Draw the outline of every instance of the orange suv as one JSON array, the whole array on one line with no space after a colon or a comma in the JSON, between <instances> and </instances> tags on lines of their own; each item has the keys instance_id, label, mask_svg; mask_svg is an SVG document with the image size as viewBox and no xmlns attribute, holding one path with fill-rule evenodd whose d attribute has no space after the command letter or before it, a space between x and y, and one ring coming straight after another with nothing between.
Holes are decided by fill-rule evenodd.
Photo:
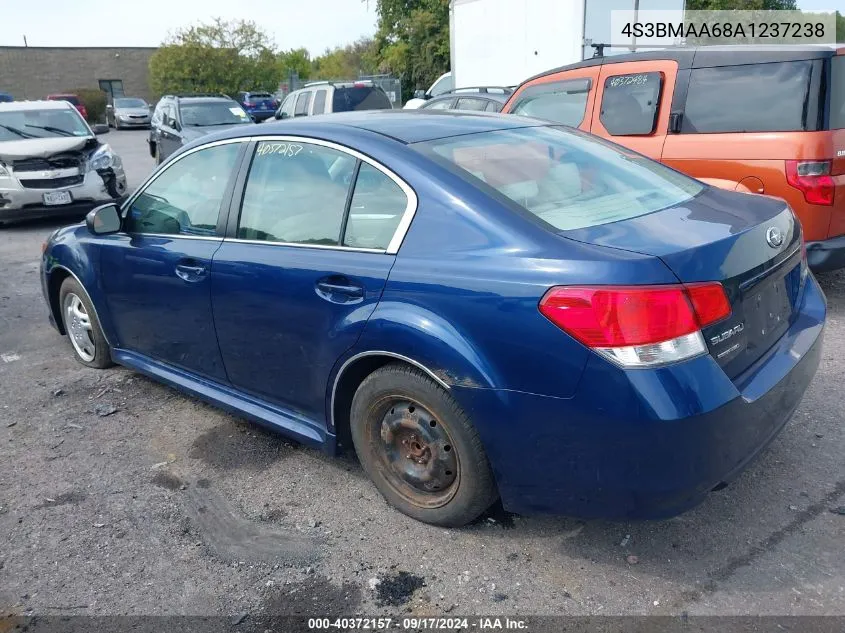
<instances>
[{"instance_id":1,"label":"orange suv","mask_svg":"<svg viewBox=\"0 0 845 633\"><path fill-rule=\"evenodd\" d=\"M785 199L801 220L806 237L809 262L814 271L824 271L845 267L845 45L801 47L695 47L600 57L552 70L524 81L514 92L501 112L544 118L584 130L628 147L715 186L738 191L770 195Z\"/></svg>"}]
</instances>

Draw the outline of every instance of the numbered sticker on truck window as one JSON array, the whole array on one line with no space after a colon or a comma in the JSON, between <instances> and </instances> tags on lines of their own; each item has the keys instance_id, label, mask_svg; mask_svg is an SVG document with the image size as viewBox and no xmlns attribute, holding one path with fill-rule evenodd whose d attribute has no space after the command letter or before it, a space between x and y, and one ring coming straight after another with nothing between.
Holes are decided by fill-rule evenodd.
<instances>
[{"instance_id":1,"label":"numbered sticker on truck window","mask_svg":"<svg viewBox=\"0 0 845 633\"><path fill-rule=\"evenodd\" d=\"M647 84L649 79L649 74L641 73L642 74L614 76L609 78L607 83L607 87L613 88L625 86L639 86Z\"/></svg>"},{"instance_id":2,"label":"numbered sticker on truck window","mask_svg":"<svg viewBox=\"0 0 845 633\"><path fill-rule=\"evenodd\" d=\"M302 145L293 143L277 142L262 142L258 147L256 151L257 156L264 156L274 154L289 157L293 157L297 155L302 151L303 147Z\"/></svg>"}]
</instances>

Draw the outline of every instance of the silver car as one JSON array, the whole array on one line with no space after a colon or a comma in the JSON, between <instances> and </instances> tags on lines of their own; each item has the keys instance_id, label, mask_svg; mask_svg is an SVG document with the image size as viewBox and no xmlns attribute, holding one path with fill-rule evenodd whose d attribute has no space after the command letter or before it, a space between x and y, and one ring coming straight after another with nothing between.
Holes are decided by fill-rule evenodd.
<instances>
[{"instance_id":1,"label":"silver car","mask_svg":"<svg viewBox=\"0 0 845 633\"><path fill-rule=\"evenodd\" d=\"M95 134L107 133L110 129L104 124L90 127L72 104L62 101L19 101L0 104L0 224L12 220L75 214L80 216L97 205L118 200L125 195L127 187L122 161L107 144L101 143Z\"/></svg>"},{"instance_id":2,"label":"silver car","mask_svg":"<svg viewBox=\"0 0 845 633\"><path fill-rule=\"evenodd\" d=\"M144 100L139 98L122 97L120 98L115 98L113 104L107 105L107 123L116 129L143 127L149 127L151 122L151 108Z\"/></svg>"}]
</instances>

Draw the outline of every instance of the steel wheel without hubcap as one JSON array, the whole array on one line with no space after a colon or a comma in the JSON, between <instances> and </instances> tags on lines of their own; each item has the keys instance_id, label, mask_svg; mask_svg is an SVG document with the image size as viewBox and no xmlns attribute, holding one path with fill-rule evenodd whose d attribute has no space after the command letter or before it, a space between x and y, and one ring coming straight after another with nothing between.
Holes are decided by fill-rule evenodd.
<instances>
[{"instance_id":1,"label":"steel wheel without hubcap","mask_svg":"<svg viewBox=\"0 0 845 633\"><path fill-rule=\"evenodd\" d=\"M92 362L96 355L96 345L94 338L92 323L84 304L78 295L69 292L64 299L65 324L69 337L74 348L79 357L86 362Z\"/></svg>"},{"instance_id":2,"label":"steel wheel without hubcap","mask_svg":"<svg viewBox=\"0 0 845 633\"><path fill-rule=\"evenodd\" d=\"M373 433L380 436L372 438L384 467L384 473L392 488L409 502L421 508L436 508L447 504L457 492L460 479L460 461L451 438L444 425L426 409L415 402L403 399L390 399L382 404L384 412L380 425L373 425Z\"/></svg>"}]
</instances>

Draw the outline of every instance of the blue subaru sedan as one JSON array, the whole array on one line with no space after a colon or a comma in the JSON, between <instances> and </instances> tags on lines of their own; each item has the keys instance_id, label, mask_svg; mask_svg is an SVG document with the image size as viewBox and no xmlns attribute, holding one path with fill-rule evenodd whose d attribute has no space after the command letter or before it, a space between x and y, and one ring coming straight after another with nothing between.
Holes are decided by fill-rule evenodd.
<instances>
[{"instance_id":1,"label":"blue subaru sedan","mask_svg":"<svg viewBox=\"0 0 845 633\"><path fill-rule=\"evenodd\" d=\"M510 511L613 518L663 518L684 511L732 479L780 432L799 404L819 364L826 300L807 266L800 224L783 200L716 190L633 152L576 131L521 117L395 111L340 114L227 131L196 141L172 156L121 206L99 206L82 224L57 230L44 246L42 283L52 322L84 365L102 369L118 363L329 453L353 446L364 469L389 503L416 519L441 526L460 526L480 516L498 497Z\"/></svg>"}]
</instances>

